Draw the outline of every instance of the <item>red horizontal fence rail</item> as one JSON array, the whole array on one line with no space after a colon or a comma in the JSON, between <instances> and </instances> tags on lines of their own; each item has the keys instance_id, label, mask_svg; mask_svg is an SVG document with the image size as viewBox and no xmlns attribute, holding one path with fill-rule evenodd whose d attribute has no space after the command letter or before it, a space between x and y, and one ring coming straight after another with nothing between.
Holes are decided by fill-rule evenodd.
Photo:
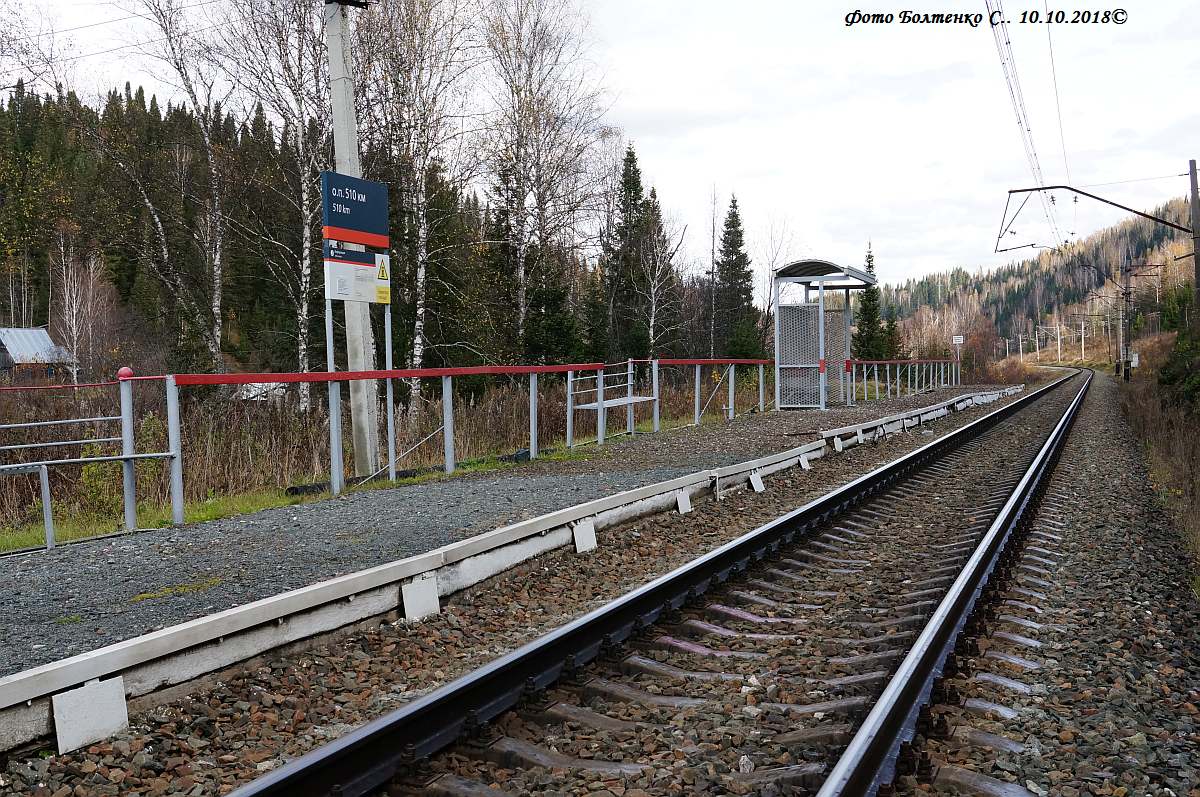
<instances>
[{"instance_id":1,"label":"red horizontal fence rail","mask_svg":"<svg viewBox=\"0 0 1200 797\"><path fill-rule=\"evenodd\" d=\"M852 359L845 361L849 364L862 365L879 365L896 364L905 365L927 363L950 363L955 361L952 359L907 359L885 360L872 360Z\"/></svg>"},{"instance_id":2,"label":"red horizontal fence rail","mask_svg":"<svg viewBox=\"0 0 1200 797\"><path fill-rule=\"evenodd\" d=\"M100 387L114 386L120 383L117 381L107 381L91 383L69 384L27 385L0 386L0 391L10 392L21 392L26 391L49 390L76 389Z\"/></svg>"},{"instance_id":3,"label":"red horizontal fence rail","mask_svg":"<svg viewBox=\"0 0 1200 797\"><path fill-rule=\"evenodd\" d=\"M297 373L274 373L176 374L175 379L177 385L222 385L276 383L320 383L378 379L435 378L449 376L486 375L526 375L538 373L560 373L596 370L605 367L603 363L581 363L561 365L508 366L476 366L406 369Z\"/></svg>"},{"instance_id":4,"label":"red horizontal fence rail","mask_svg":"<svg viewBox=\"0 0 1200 797\"><path fill-rule=\"evenodd\" d=\"M680 359L664 358L658 360L660 365L765 365L773 364L773 360L767 359Z\"/></svg>"},{"instance_id":5,"label":"red horizontal fence rail","mask_svg":"<svg viewBox=\"0 0 1200 797\"><path fill-rule=\"evenodd\" d=\"M122 447L121 455L41 461L40 466L108 461L122 464L126 529L135 530L137 517L135 461L157 457L169 462L172 522L177 525L184 523L183 451L179 388L191 386L326 383L330 391L330 487L334 494L340 493L345 483L342 458L340 408L340 383L367 380L442 379L442 429L446 473L455 471L453 378L480 375L526 376L529 380L530 458L538 457L538 374L565 374L567 383L567 445L572 446L574 400L573 379L594 379L596 402L583 408L597 410L597 445L603 445L607 405L626 405L628 434L634 434L633 404L652 401L654 431L658 431L660 406L659 366L690 366L695 369L696 425L700 420L701 370L706 366L724 369L720 382L728 384L727 418L734 418L734 378L736 366L757 366L759 372L758 409L764 411L764 367L773 363L770 359L718 358L631 359L612 365L600 362L536 365L489 365L349 371L214 373L193 373L158 375L136 375L128 368L121 368L114 380L86 383L0 386L0 391L17 392L119 387L121 414L104 420L120 420L122 429L120 440ZM137 454L135 450L133 390L137 382L163 382L165 391L168 451ZM605 369L624 366L628 379L624 399L604 399ZM650 365L653 396L633 396L634 363ZM394 432L389 415L387 467L389 479L396 480ZM54 545L48 499L44 499L48 545ZM42 466L43 483L48 479Z\"/></svg>"}]
</instances>

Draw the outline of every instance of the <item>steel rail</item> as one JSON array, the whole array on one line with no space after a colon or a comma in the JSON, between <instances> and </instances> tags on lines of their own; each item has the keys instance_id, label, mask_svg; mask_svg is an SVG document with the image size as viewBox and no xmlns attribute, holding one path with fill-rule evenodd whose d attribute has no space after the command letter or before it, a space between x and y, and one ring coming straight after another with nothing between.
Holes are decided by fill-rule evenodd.
<instances>
[{"instance_id":1,"label":"steel rail","mask_svg":"<svg viewBox=\"0 0 1200 797\"><path fill-rule=\"evenodd\" d=\"M817 797L873 797L881 786L892 781L900 746L914 736L919 711L927 703L935 680L941 675L945 661L954 647L1007 544L1022 523L1027 521L1041 496L1090 385L1094 373L1089 369L1082 386L1052 431L960 573L826 779Z\"/></svg>"},{"instance_id":2,"label":"steel rail","mask_svg":"<svg viewBox=\"0 0 1200 797\"><path fill-rule=\"evenodd\" d=\"M1074 372L838 488L762 526L440 688L266 774L234 791L233 797L332 795L355 797L373 792L420 760L429 757L513 708L524 698L534 698L565 675L569 675L653 623L666 612L680 608L717 584L793 542L796 538L880 491L902 476L953 451L1044 396L1073 376Z\"/></svg>"}]
</instances>

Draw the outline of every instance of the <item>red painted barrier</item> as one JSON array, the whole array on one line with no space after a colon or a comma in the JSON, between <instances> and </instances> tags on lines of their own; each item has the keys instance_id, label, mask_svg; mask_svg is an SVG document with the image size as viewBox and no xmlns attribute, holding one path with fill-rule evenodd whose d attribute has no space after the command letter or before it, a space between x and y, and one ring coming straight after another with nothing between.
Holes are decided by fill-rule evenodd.
<instances>
[{"instance_id":1,"label":"red painted barrier","mask_svg":"<svg viewBox=\"0 0 1200 797\"><path fill-rule=\"evenodd\" d=\"M0 391L22 391L45 390L78 389L85 388L115 386L119 383L116 381L106 381L107 382L71 384L31 385L7 386L0 386Z\"/></svg>"},{"instance_id":2,"label":"red painted barrier","mask_svg":"<svg viewBox=\"0 0 1200 797\"><path fill-rule=\"evenodd\" d=\"M604 363L580 363L576 364L524 366L476 366L411 369L293 373L176 374L176 385L221 385L275 383L321 383L373 379L435 378L445 376L490 375L526 375L536 373L564 373L568 371L594 371L604 367Z\"/></svg>"},{"instance_id":3,"label":"red painted barrier","mask_svg":"<svg viewBox=\"0 0 1200 797\"><path fill-rule=\"evenodd\" d=\"M658 364L663 365L762 365L768 365L774 362L768 359L660 359Z\"/></svg>"},{"instance_id":4,"label":"red painted barrier","mask_svg":"<svg viewBox=\"0 0 1200 797\"><path fill-rule=\"evenodd\" d=\"M896 364L905 365L935 363L949 363L956 362L952 359L920 359L916 360L851 360L847 361L848 364L861 365L877 365Z\"/></svg>"},{"instance_id":5,"label":"red painted barrier","mask_svg":"<svg viewBox=\"0 0 1200 797\"><path fill-rule=\"evenodd\" d=\"M280 383L320 383L375 379L437 378L445 376L494 375L520 375L596 371L606 367L605 363L576 363L556 365L505 365L404 369L299 373L293 372L264 372L208 374L175 374L176 385L226 385ZM160 381L166 378L162 375L135 376L131 374L112 381L74 385L70 384L16 386L0 386L0 391L73 389L116 385L123 381ZM703 359L659 359L660 365L770 365L773 361L765 359ZM635 362L649 362L649 360L635 360Z\"/></svg>"}]
</instances>

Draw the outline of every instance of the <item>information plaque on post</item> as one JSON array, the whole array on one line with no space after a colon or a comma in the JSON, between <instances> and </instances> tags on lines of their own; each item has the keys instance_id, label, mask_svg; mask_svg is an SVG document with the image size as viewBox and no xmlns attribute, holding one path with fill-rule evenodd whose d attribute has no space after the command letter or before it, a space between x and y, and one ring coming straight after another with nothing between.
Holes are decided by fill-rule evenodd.
<instances>
[{"instance_id":1,"label":"information plaque on post","mask_svg":"<svg viewBox=\"0 0 1200 797\"><path fill-rule=\"evenodd\" d=\"M390 257L386 254L339 249L326 240L324 250L325 295L327 299L335 300L390 304Z\"/></svg>"}]
</instances>

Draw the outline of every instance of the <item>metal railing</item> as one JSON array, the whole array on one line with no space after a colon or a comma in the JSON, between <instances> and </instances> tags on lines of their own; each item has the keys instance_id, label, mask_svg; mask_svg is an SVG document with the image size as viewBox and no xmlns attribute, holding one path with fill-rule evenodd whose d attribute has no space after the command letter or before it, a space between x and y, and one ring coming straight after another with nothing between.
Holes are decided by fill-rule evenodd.
<instances>
[{"instance_id":1,"label":"metal railing","mask_svg":"<svg viewBox=\"0 0 1200 797\"><path fill-rule=\"evenodd\" d=\"M115 381L73 385L4 387L0 390L44 390L118 386L120 414L3 424L0 430L47 428L86 423L120 423L120 436L102 436L0 446L0 451L26 451L44 447L120 443L120 454L54 458L0 465L0 475L40 474L47 548L54 546L54 529L50 506L48 469L57 466L110 462L121 463L124 528L131 531L137 527L136 461L144 459L168 459L171 522L176 525L184 523L184 457L180 412L180 389L189 387L311 383L329 384L330 491L336 496L344 492L346 481L342 451L341 383L363 380L384 380L390 389L394 380L441 379L442 427L423 438L418 446L441 434L445 473L453 473L458 466L455 445L454 377L485 375L527 376L529 383L529 457L539 456L538 403L540 374L564 374L566 383L566 446L573 447L584 444L576 439L575 413L579 410L597 411L595 445L605 444L608 408L625 407L626 434L634 433L634 406L642 402L651 406L651 427L656 432L661 429L662 368L691 369L693 386L692 425L698 426L712 401L725 389L724 418L731 420L736 416L735 391L739 366L758 368L758 412L766 411L766 366L773 362L765 359L662 358L629 360L614 364L513 365L295 373L174 374L163 376L137 376L123 367ZM855 381L867 381L869 368L878 376L881 365L887 395L901 394L901 373L906 373L909 393L960 382L956 364L948 360L904 361L845 361L850 379L850 403L854 403ZM138 381L161 381L164 386L167 428L167 451L144 453L136 452L132 387ZM397 478L396 430L390 412L386 432L386 469L389 481ZM713 390L704 397L705 368L715 375ZM649 395L638 395L638 369L649 384ZM579 402L578 398L592 396L591 401Z\"/></svg>"},{"instance_id":2,"label":"metal railing","mask_svg":"<svg viewBox=\"0 0 1200 797\"><path fill-rule=\"evenodd\" d=\"M113 443L121 443L121 454L54 458L0 465L0 477L37 473L40 481L45 548L53 548L56 544L49 476L49 468L58 466L97 463L121 463L122 469L123 526L128 532L137 528L137 508L135 462L147 459L171 459L171 498L174 523L183 523L182 453L178 433L178 399L171 376L138 377L128 368L121 368L115 381L79 384L16 386L0 387L1 391L60 390L118 386L120 414L2 424L0 430L40 429L79 424L120 422L120 436L54 440L0 446L0 451L29 451L38 449ZM169 427L176 432L169 436L171 451L136 454L133 402L133 388L135 381L164 381L167 385Z\"/></svg>"},{"instance_id":3,"label":"metal railing","mask_svg":"<svg viewBox=\"0 0 1200 797\"><path fill-rule=\"evenodd\" d=\"M914 395L940 388L961 385L961 363L951 359L930 359L926 360L845 360L845 372L848 376L846 404L853 405L858 401L858 385L862 386L863 400L871 400L870 387L874 386L874 399L898 397L905 395Z\"/></svg>"},{"instance_id":4,"label":"metal railing","mask_svg":"<svg viewBox=\"0 0 1200 797\"><path fill-rule=\"evenodd\" d=\"M639 403L649 403L652 409L651 424L654 433L661 430L661 372L664 367L691 366L694 370L694 404L692 425L698 426L706 409L722 386L726 384L728 395L724 413L727 419L735 418L736 366L756 365L758 369L758 409L765 412L765 367L773 361L762 359L687 359L662 358L658 359L630 359L620 363L606 364L593 375L579 376L569 372L567 376L567 447L577 445L574 435L574 412L578 409L597 411L597 444L602 445L608 435L607 412L610 407L625 407L627 435L633 435L635 427L635 406ZM707 400L701 403L704 367L719 369L720 376ZM637 395L638 365L644 366L649 383L650 395ZM577 397L594 393L594 400L582 404L577 403ZM608 371L619 368L611 377L625 381L611 382ZM594 383L593 387L578 388L581 383ZM623 395L613 396L614 391L621 391Z\"/></svg>"}]
</instances>

